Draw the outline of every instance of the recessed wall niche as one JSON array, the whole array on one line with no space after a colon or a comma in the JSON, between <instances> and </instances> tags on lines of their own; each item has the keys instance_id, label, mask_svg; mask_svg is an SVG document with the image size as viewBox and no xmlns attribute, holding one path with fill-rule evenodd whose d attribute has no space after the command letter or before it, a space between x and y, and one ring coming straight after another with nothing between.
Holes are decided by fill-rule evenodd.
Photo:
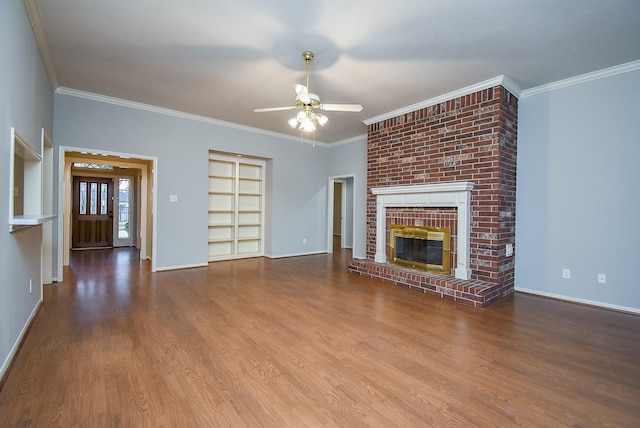
<instances>
[{"instance_id":1,"label":"recessed wall niche","mask_svg":"<svg viewBox=\"0 0 640 428\"><path fill-rule=\"evenodd\" d=\"M12 127L11 132L10 177L9 231L14 232L26 227L38 225L53 219L55 215L43 215L42 210L42 156Z\"/></svg>"}]
</instances>

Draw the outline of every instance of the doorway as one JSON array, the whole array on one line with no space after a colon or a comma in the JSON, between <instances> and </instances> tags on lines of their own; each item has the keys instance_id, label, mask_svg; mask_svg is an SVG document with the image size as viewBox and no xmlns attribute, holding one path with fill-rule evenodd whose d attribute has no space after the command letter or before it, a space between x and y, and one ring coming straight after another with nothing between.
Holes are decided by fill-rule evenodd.
<instances>
[{"instance_id":1,"label":"doorway","mask_svg":"<svg viewBox=\"0 0 640 428\"><path fill-rule=\"evenodd\" d=\"M109 178L114 184L112 199L114 203L111 216L112 246L131 246L139 249L139 259L151 261L151 272L157 271L155 258L156 242L155 236L157 226L155 217L157 180L157 158L123 153L89 151L83 149L60 146L59 151L58 212L57 237L57 246L56 253L58 281L63 281L63 266L68 266L72 241L73 221L72 219L74 176ZM120 178L130 178L128 195L123 195L120 191ZM91 164L91 171L80 171L72 165L76 163ZM120 203L126 198L128 199L125 204ZM98 165L105 166L94 169Z\"/></svg>"},{"instance_id":2,"label":"doorway","mask_svg":"<svg viewBox=\"0 0 640 428\"><path fill-rule=\"evenodd\" d=\"M328 210L327 217L328 221L327 230L327 252L332 254L335 236L337 245L339 241L339 248L353 248L354 236L355 231L354 224L355 190L355 176L351 175L349 176L329 177L328 188Z\"/></svg>"}]
</instances>

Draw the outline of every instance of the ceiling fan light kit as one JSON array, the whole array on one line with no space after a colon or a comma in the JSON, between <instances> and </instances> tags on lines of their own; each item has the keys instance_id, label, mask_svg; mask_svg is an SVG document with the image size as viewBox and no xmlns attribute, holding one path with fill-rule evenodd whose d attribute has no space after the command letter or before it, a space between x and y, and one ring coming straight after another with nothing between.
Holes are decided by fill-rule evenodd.
<instances>
[{"instance_id":1,"label":"ceiling fan light kit","mask_svg":"<svg viewBox=\"0 0 640 428\"><path fill-rule=\"evenodd\" d=\"M293 106L278 107L260 108L254 109L254 112L264 112L289 110L301 108L297 115L288 120L288 124L294 129L298 129L303 132L314 132L318 125L323 126L328 122L328 117L314 111L315 108L327 111L358 112L362 111L362 106L358 104L322 104L318 95L309 92L309 78L310 62L314 57L314 53L309 51L304 51L302 56L306 64L306 85L294 84L294 89L296 93Z\"/></svg>"},{"instance_id":2,"label":"ceiling fan light kit","mask_svg":"<svg viewBox=\"0 0 640 428\"><path fill-rule=\"evenodd\" d=\"M289 125L293 128L296 129L296 128L304 132L312 132L317 129L317 125L324 126L328 121L328 117L324 115L311 111L301 110L296 116L288 120Z\"/></svg>"}]
</instances>

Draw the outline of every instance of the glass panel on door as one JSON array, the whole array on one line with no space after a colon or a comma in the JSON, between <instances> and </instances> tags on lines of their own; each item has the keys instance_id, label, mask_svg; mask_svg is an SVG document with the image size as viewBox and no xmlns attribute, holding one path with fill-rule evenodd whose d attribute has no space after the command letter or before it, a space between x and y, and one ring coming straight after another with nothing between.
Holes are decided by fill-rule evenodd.
<instances>
[{"instance_id":1,"label":"glass panel on door","mask_svg":"<svg viewBox=\"0 0 640 428\"><path fill-rule=\"evenodd\" d=\"M131 178L119 178L118 183L119 194L118 201L118 239L130 239L130 223L131 191Z\"/></svg>"}]
</instances>

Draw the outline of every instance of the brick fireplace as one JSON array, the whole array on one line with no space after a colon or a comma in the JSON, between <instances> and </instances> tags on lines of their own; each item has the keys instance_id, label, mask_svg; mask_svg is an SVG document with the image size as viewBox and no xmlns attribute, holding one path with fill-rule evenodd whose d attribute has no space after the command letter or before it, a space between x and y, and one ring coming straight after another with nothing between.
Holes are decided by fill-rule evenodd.
<instances>
[{"instance_id":1,"label":"brick fireplace","mask_svg":"<svg viewBox=\"0 0 640 428\"><path fill-rule=\"evenodd\" d=\"M367 228L366 233L367 255L366 260L351 260L349 271L432 293L478 307L485 307L512 293L514 285L514 260L512 252L507 252L507 247L515 248L515 209L517 130L517 99L502 84L496 83L407 113L368 124ZM452 275L444 275L425 272L388 264L390 224L439 227L446 223L452 230L451 241Z\"/></svg>"}]
</instances>

